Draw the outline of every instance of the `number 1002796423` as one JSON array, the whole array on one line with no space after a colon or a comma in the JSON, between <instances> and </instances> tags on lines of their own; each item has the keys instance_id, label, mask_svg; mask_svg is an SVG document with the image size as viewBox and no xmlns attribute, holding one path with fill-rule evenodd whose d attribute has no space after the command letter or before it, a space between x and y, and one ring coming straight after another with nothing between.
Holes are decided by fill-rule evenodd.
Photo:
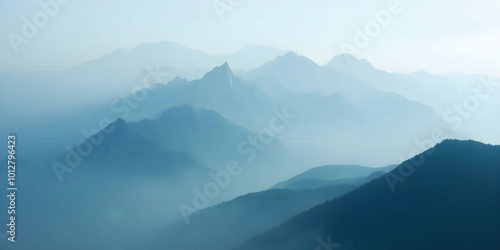
<instances>
[{"instance_id":1,"label":"number 1002796423","mask_svg":"<svg viewBox=\"0 0 500 250\"><path fill-rule=\"evenodd\" d=\"M15 158L16 150L15 152L16 146L16 139L15 135L9 135L7 139L8 139L8 157L7 155L8 163L8 176L9 186L13 187L14 185L15 187L15 182L16 172L15 174L16 167Z\"/></svg>"}]
</instances>

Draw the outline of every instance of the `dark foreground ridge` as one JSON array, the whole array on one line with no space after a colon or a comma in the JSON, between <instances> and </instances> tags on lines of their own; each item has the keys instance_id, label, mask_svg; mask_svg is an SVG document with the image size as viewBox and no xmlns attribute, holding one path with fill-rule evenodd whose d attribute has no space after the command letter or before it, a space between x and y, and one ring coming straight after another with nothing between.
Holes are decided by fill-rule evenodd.
<instances>
[{"instance_id":1,"label":"dark foreground ridge","mask_svg":"<svg viewBox=\"0 0 500 250\"><path fill-rule=\"evenodd\" d=\"M262 235L256 237L236 249L314 249L322 243L328 243L331 248L346 249L500 249L500 146L488 145L473 141L445 140L425 153L425 161L402 183L398 184L397 189L392 193L384 176L379 178L341 197L317 206L293 218L286 223ZM391 172L396 173L397 169Z\"/></svg>"}]
</instances>

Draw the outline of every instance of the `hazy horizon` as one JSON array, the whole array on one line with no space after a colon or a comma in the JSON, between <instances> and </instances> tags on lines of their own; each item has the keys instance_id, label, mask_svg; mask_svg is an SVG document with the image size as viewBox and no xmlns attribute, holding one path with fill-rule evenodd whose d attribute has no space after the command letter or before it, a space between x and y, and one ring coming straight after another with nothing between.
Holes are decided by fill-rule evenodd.
<instances>
[{"instance_id":1,"label":"hazy horizon","mask_svg":"<svg viewBox=\"0 0 500 250\"><path fill-rule=\"evenodd\" d=\"M400 1L375 1L359 0L347 3L329 2L283 1L266 2L262 1L236 1L233 7L222 1L193 1L189 3L181 1L160 2L151 0L138 3L130 1L108 1L95 5L93 1L80 2L72 1L59 1L58 8L48 8L52 13L37 1L8 1L0 3L0 33L4 36L0 41L0 71L64 70L99 57L120 48L129 49L144 43L155 43L161 41L175 42L183 46L209 54L232 54L247 45L264 45L283 50L291 50L309 58L320 65L324 65L335 56L345 52L346 43L356 48L354 56L368 60L377 68L391 72L406 73L424 70L437 75L456 73L498 75L500 50L497 45L500 40L500 31L494 27L500 22L500 3L490 0L477 2L467 1L442 1L433 4L429 1L416 2ZM24 37L22 31L26 21L33 23L34 18L38 18L39 26L33 37ZM362 47L356 47L356 41L367 29L373 33ZM395 10L386 21L378 21L376 15L389 10L391 3ZM12 44L12 33L26 40L16 45ZM39 15L40 11L47 14L47 22ZM49 4L51 0L40 1ZM109 12L113 9L120 11Z\"/></svg>"}]
</instances>

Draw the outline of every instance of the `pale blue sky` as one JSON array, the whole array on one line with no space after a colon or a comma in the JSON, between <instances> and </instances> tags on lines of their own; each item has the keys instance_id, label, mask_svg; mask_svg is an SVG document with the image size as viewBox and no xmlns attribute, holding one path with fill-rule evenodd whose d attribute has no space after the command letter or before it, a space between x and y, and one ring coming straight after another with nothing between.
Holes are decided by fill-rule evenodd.
<instances>
[{"instance_id":1,"label":"pale blue sky","mask_svg":"<svg viewBox=\"0 0 500 250\"><path fill-rule=\"evenodd\" d=\"M297 51L320 64L325 64L334 56L341 53L340 45L344 43L354 44L357 28L362 29L375 19L371 12L385 10L390 0L354 0L350 1L330 0L242 0L232 11L224 13L224 20L219 19L213 0L172 0L168 1L150 0L105 0L69 1L59 9L27 44L20 44L17 55L9 42L8 34L14 33L20 35L24 17L32 20L35 14L43 10L37 1L25 0L21 1L5 0L0 2L0 70L64 69L95 58L118 48L130 48L145 42L171 41L212 54L227 54L235 51L247 44L260 44ZM359 50L356 56L366 58L379 68L395 72L411 72L422 68L436 74L455 72L492 74L500 70L500 0L480 0L476 1L454 0L436 1L426 0L416 1L400 0L402 12L392 15L392 21L370 40L367 46Z\"/></svg>"}]
</instances>

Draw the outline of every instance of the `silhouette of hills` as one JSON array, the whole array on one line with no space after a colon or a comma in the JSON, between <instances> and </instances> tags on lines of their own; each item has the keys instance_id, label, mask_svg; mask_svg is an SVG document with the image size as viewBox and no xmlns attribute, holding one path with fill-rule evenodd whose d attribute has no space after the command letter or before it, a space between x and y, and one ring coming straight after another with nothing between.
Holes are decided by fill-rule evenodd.
<instances>
[{"instance_id":1,"label":"silhouette of hills","mask_svg":"<svg viewBox=\"0 0 500 250\"><path fill-rule=\"evenodd\" d=\"M403 163L386 176L397 175L405 180L402 183L398 182L393 193L385 177L381 177L341 197L317 206L295 217L284 224L262 235L256 237L237 249L312 249L319 244L318 239L326 239L330 236L331 241L340 244L342 249L498 249L500 245L500 146L492 146L473 141L446 140L431 149ZM415 168L411 171L409 163Z\"/></svg>"}]
</instances>

